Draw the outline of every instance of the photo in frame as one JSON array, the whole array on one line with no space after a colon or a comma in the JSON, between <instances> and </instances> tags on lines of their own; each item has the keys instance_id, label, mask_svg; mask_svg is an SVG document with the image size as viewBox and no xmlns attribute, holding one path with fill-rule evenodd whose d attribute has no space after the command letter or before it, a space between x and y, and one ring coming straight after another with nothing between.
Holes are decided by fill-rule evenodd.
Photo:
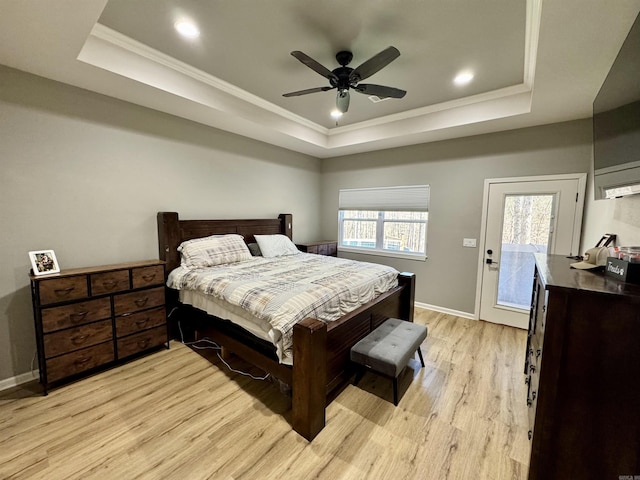
<instances>
[{"instance_id":1,"label":"photo in frame","mask_svg":"<svg viewBox=\"0 0 640 480\"><path fill-rule=\"evenodd\" d=\"M55 273L60 273L60 268L53 250L40 250L38 251L32 251L28 252L32 267L33 275L43 275Z\"/></svg>"}]
</instances>

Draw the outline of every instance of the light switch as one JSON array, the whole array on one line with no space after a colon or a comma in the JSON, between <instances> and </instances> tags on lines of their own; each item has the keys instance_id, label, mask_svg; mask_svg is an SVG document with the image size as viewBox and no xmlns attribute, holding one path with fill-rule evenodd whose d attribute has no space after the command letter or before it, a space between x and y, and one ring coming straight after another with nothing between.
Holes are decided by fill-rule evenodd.
<instances>
[{"instance_id":1,"label":"light switch","mask_svg":"<svg viewBox=\"0 0 640 480\"><path fill-rule=\"evenodd\" d=\"M477 242L475 238L464 238L463 241L463 247L475 247L477 246Z\"/></svg>"}]
</instances>

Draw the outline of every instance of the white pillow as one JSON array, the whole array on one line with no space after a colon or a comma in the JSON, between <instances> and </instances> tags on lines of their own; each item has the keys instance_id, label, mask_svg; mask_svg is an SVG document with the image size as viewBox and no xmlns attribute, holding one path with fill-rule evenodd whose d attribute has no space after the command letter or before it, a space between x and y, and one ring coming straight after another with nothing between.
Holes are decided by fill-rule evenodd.
<instances>
[{"instance_id":1,"label":"white pillow","mask_svg":"<svg viewBox=\"0 0 640 480\"><path fill-rule=\"evenodd\" d=\"M258 244L263 257L268 258L299 254L300 252L292 241L287 236L280 234L274 235L255 235L255 239Z\"/></svg>"},{"instance_id":2,"label":"white pillow","mask_svg":"<svg viewBox=\"0 0 640 480\"><path fill-rule=\"evenodd\" d=\"M244 241L242 236L235 234L230 234L221 236L212 236L189 240L181 243L178 249L181 255L181 265L187 268L199 268L208 267L247 260L252 258L250 251Z\"/></svg>"}]
</instances>

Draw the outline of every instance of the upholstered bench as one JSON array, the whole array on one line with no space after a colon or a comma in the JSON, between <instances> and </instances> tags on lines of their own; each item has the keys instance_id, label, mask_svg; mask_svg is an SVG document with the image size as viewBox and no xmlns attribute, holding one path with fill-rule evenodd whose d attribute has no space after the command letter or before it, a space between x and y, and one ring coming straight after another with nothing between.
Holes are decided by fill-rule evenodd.
<instances>
[{"instance_id":1,"label":"upholstered bench","mask_svg":"<svg viewBox=\"0 0 640 480\"><path fill-rule=\"evenodd\" d=\"M398 376L407 365L409 360L417 350L423 368L425 366L420 346L427 336L427 327L407 321L391 318L386 321L353 346L350 353L351 361L360 366L353 385L358 384L367 369L392 379L393 383L394 406L398 404Z\"/></svg>"}]
</instances>

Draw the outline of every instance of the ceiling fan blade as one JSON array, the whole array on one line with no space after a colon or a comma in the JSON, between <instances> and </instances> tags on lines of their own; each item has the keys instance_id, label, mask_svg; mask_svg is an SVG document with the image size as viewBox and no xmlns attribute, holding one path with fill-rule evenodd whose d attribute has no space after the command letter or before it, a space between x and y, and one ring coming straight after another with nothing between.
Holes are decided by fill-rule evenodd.
<instances>
[{"instance_id":1,"label":"ceiling fan blade","mask_svg":"<svg viewBox=\"0 0 640 480\"><path fill-rule=\"evenodd\" d=\"M315 71L321 75L329 79L333 79L337 81L337 76L331 71L312 58L300 51L292 51L291 54L293 56L308 67Z\"/></svg>"},{"instance_id":2,"label":"ceiling fan blade","mask_svg":"<svg viewBox=\"0 0 640 480\"><path fill-rule=\"evenodd\" d=\"M402 98L406 95L406 91L404 90L386 86L371 84L360 84L352 88L360 93L377 96L381 98Z\"/></svg>"},{"instance_id":3,"label":"ceiling fan blade","mask_svg":"<svg viewBox=\"0 0 640 480\"><path fill-rule=\"evenodd\" d=\"M351 72L349 79L351 83L356 83L369 77L374 74L400 56L400 52L395 47L391 46L366 61Z\"/></svg>"},{"instance_id":4,"label":"ceiling fan blade","mask_svg":"<svg viewBox=\"0 0 640 480\"><path fill-rule=\"evenodd\" d=\"M322 92L334 89L335 87L325 86L327 87L318 87L287 93L283 94L284 97L288 97L304 95L318 92Z\"/></svg>"}]
</instances>

